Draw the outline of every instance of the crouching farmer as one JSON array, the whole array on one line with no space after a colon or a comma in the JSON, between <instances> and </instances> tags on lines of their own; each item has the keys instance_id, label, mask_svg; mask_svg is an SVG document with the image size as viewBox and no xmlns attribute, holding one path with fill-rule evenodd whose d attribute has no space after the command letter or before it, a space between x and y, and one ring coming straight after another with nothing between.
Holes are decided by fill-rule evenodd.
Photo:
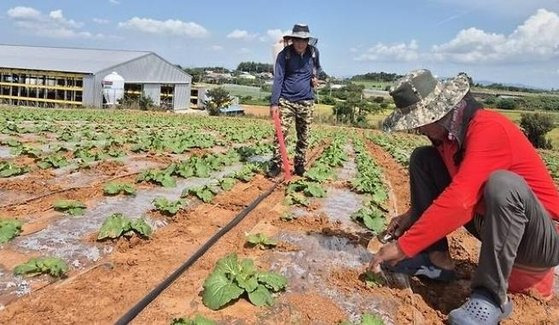
<instances>
[{"instance_id":1,"label":"crouching farmer","mask_svg":"<svg viewBox=\"0 0 559 325\"><path fill-rule=\"evenodd\" d=\"M552 298L555 265L559 265L559 194L550 175L538 153L518 127L501 114L482 109L469 92L468 77L464 74L443 83L434 78L429 70L416 70L399 80L390 92L397 108L384 122L384 129L388 131L414 129L429 138L433 145L416 148L411 156L409 169L411 193L410 210L394 218L387 229L398 239L385 245L371 261L370 268L381 267L386 271L426 277L440 281L452 281L454 277L454 264L450 257L446 235L463 226L481 241L479 264L472 279L470 300L448 314L450 324L496 324L511 313L512 305L506 292L536 292L542 296Z\"/></svg>"}]
</instances>

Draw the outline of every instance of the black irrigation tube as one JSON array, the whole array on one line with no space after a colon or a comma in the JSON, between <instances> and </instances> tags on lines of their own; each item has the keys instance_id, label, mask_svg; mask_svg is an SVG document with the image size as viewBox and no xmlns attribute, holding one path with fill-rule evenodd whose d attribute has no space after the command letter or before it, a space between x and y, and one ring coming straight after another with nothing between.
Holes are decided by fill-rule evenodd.
<instances>
[{"instance_id":1,"label":"black irrigation tube","mask_svg":"<svg viewBox=\"0 0 559 325\"><path fill-rule=\"evenodd\" d=\"M252 202L236 216L224 227L217 232L211 237L190 257L176 270L130 309L114 324L118 325L125 325L132 321L140 312L154 300L170 285L202 256L224 235L239 223L280 185L286 181L281 181L277 182ZM315 154L311 160L316 156Z\"/></svg>"},{"instance_id":2,"label":"black irrigation tube","mask_svg":"<svg viewBox=\"0 0 559 325\"><path fill-rule=\"evenodd\" d=\"M270 187L267 191L262 194L236 216L224 227L217 232L209 239L190 257L182 265L137 303L125 314L114 324L120 325L124 325L130 322L148 305L155 299L184 272L202 256L224 235L244 219L247 215L276 189L282 182L279 182Z\"/></svg>"}]
</instances>

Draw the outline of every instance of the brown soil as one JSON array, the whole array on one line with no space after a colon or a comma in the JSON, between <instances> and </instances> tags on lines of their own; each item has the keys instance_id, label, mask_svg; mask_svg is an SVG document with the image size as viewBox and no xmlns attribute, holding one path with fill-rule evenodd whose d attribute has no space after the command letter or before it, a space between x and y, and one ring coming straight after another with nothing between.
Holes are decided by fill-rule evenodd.
<instances>
[{"instance_id":1,"label":"brown soil","mask_svg":"<svg viewBox=\"0 0 559 325\"><path fill-rule=\"evenodd\" d=\"M165 165L165 166L171 164L173 161L173 156L169 154L149 153L144 157L142 157L142 160L145 160L153 162L160 164Z\"/></svg>"},{"instance_id":2,"label":"brown soil","mask_svg":"<svg viewBox=\"0 0 559 325\"><path fill-rule=\"evenodd\" d=\"M272 220L272 224L280 227L285 230L295 230L304 229L308 232L322 232L326 228L331 228L335 227L326 216L322 215L316 215L312 214L306 216L300 217L288 222L281 221L279 218Z\"/></svg>"},{"instance_id":3,"label":"brown soil","mask_svg":"<svg viewBox=\"0 0 559 325\"><path fill-rule=\"evenodd\" d=\"M120 175L128 173L128 169L124 166L123 162L111 160L106 160L94 165L89 170L88 168L88 173L93 173L97 175L100 174L108 176L113 176Z\"/></svg>"},{"instance_id":4,"label":"brown soil","mask_svg":"<svg viewBox=\"0 0 559 325\"><path fill-rule=\"evenodd\" d=\"M23 204L11 204L0 208L0 216L23 217L27 218L26 222L38 222L43 219L49 220L51 216L45 216L44 212L51 210L54 203L59 200L77 200L88 205L94 204L97 200L103 196L103 188L106 182L113 180L117 180L123 182L135 183L135 175L125 174L121 176L105 177L100 177L99 180L86 187L81 187L73 188L72 184L58 183L58 190L39 192L36 195L26 200L25 199ZM154 186L150 184L143 183L136 186L139 188L149 188Z\"/></svg>"},{"instance_id":5,"label":"brown soil","mask_svg":"<svg viewBox=\"0 0 559 325\"><path fill-rule=\"evenodd\" d=\"M253 105L242 105L243 108L245 112L245 114L257 117L269 117L270 115L269 111L269 107L265 106Z\"/></svg>"},{"instance_id":6,"label":"brown soil","mask_svg":"<svg viewBox=\"0 0 559 325\"><path fill-rule=\"evenodd\" d=\"M409 178L407 170L393 159L388 153L371 141L366 141L369 151L377 163L381 168L389 184L388 184L391 191L389 196L393 206L391 207L394 213L398 214L403 213L409 208L410 197Z\"/></svg>"},{"instance_id":7,"label":"brown soil","mask_svg":"<svg viewBox=\"0 0 559 325\"><path fill-rule=\"evenodd\" d=\"M0 265L6 269L10 270L19 265L28 261L31 257L35 257L29 254L25 254L20 252L4 249L0 251Z\"/></svg>"},{"instance_id":8,"label":"brown soil","mask_svg":"<svg viewBox=\"0 0 559 325\"><path fill-rule=\"evenodd\" d=\"M390 315L396 315L397 319L397 324L408 324L412 323L421 324L442 324L440 313L429 307L420 296L407 290L395 289L384 286L370 287L365 284L363 277L364 269L360 271L353 269L340 269L334 271L330 274L329 281L338 288L347 293L358 293L359 295L379 297L383 301L380 309L386 312Z\"/></svg>"},{"instance_id":9,"label":"brown soil","mask_svg":"<svg viewBox=\"0 0 559 325\"><path fill-rule=\"evenodd\" d=\"M550 302L544 302L533 297L522 295L512 295L513 307L514 305L512 316L501 323L505 325L542 324L559 324L559 298L555 297Z\"/></svg>"},{"instance_id":10,"label":"brown soil","mask_svg":"<svg viewBox=\"0 0 559 325\"><path fill-rule=\"evenodd\" d=\"M329 299L317 293L308 293L306 294L292 294L287 297L288 302L301 314L296 318L292 316L292 321L298 320L301 324L336 324L348 319L344 311Z\"/></svg>"},{"instance_id":11,"label":"brown soil","mask_svg":"<svg viewBox=\"0 0 559 325\"><path fill-rule=\"evenodd\" d=\"M61 186L58 184L51 184L47 181L54 177L50 171L46 170L41 170L31 174L15 179L5 179L0 181L0 189L12 191L19 192L34 194L39 194L53 192L61 189Z\"/></svg>"},{"instance_id":12,"label":"brown soil","mask_svg":"<svg viewBox=\"0 0 559 325\"><path fill-rule=\"evenodd\" d=\"M16 205L0 208L0 215L8 215L12 217L22 216L28 218L27 222L34 222L38 220L38 218L44 217L44 215L38 215L38 213L42 213L51 210L54 203L59 200L77 200L87 204L93 200L103 195L102 184L95 184L94 186L85 188L67 190L55 192L30 201L25 204Z\"/></svg>"}]
</instances>

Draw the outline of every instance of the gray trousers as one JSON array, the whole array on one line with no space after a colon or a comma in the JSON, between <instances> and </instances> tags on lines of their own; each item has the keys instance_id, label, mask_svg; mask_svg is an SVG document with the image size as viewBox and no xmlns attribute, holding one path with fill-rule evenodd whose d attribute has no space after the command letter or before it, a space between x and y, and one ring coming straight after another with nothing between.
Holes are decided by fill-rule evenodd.
<instances>
[{"instance_id":1,"label":"gray trousers","mask_svg":"<svg viewBox=\"0 0 559 325\"><path fill-rule=\"evenodd\" d=\"M539 268L549 268L559 264L559 236L555 224L523 178L509 171L500 170L492 173L483 187L483 198L486 209L484 216L477 216L465 225L466 229L482 242L478 266L472 281L472 289L485 289L492 293L500 305L507 301L506 296L508 285L508 278L515 263L525 266ZM410 159L411 215L417 221L422 214L450 183L451 179L440 155L434 146L427 146L414 149ZM447 239L443 238L425 250L428 251L448 251Z\"/></svg>"}]
</instances>

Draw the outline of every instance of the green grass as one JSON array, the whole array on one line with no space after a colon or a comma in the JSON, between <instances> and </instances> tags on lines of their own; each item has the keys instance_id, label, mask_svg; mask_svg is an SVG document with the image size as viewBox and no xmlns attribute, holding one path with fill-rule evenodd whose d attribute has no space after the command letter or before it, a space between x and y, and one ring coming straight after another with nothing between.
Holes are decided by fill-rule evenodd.
<instances>
[{"instance_id":1,"label":"green grass","mask_svg":"<svg viewBox=\"0 0 559 325\"><path fill-rule=\"evenodd\" d=\"M515 122L519 122L521 119L521 114L526 113L534 113L535 111L514 110L492 109L493 110L498 112L508 117ZM547 111L536 111L539 113L549 114L555 118L556 119L556 123L559 122L559 112Z\"/></svg>"},{"instance_id":2,"label":"green grass","mask_svg":"<svg viewBox=\"0 0 559 325\"><path fill-rule=\"evenodd\" d=\"M558 94L543 92L529 92L515 91L503 90L487 88L471 87L471 91L475 93L480 93L497 95L497 94L501 95L522 96L537 96L541 95L546 96L559 96Z\"/></svg>"},{"instance_id":3,"label":"green grass","mask_svg":"<svg viewBox=\"0 0 559 325\"><path fill-rule=\"evenodd\" d=\"M546 138L550 140L553 148L555 149L553 150L558 150L559 148L559 128L554 128L553 130L549 132L546 136Z\"/></svg>"},{"instance_id":4,"label":"green grass","mask_svg":"<svg viewBox=\"0 0 559 325\"><path fill-rule=\"evenodd\" d=\"M263 99L272 93L264 91L259 87L249 86L238 85L232 84L225 84L221 85L211 85L215 87L220 86L227 90L232 96L243 97L250 96L255 99Z\"/></svg>"},{"instance_id":5,"label":"green grass","mask_svg":"<svg viewBox=\"0 0 559 325\"><path fill-rule=\"evenodd\" d=\"M494 109L490 109L492 110L500 113L506 116L514 122L517 123L519 123L521 119L521 114L526 113L527 113L527 111L517 110L510 110Z\"/></svg>"},{"instance_id":6,"label":"green grass","mask_svg":"<svg viewBox=\"0 0 559 325\"><path fill-rule=\"evenodd\" d=\"M533 113L532 111L512 110L502 110L496 109L494 110L506 116L514 122L519 124L521 119L521 114L526 113ZM559 149L559 128L557 127L547 133L546 138L550 140L552 145L554 149ZM555 125L559 124L559 112L544 111L540 113L549 114L555 118Z\"/></svg>"},{"instance_id":7,"label":"green grass","mask_svg":"<svg viewBox=\"0 0 559 325\"><path fill-rule=\"evenodd\" d=\"M393 110L391 109L387 109L382 112L375 114L369 114L367 117L368 124L375 128L379 128L378 127L382 122Z\"/></svg>"},{"instance_id":8,"label":"green grass","mask_svg":"<svg viewBox=\"0 0 559 325\"><path fill-rule=\"evenodd\" d=\"M320 104L316 104L314 108L314 113L315 115L326 116L331 116L333 111L333 109L332 111L333 105Z\"/></svg>"}]
</instances>

